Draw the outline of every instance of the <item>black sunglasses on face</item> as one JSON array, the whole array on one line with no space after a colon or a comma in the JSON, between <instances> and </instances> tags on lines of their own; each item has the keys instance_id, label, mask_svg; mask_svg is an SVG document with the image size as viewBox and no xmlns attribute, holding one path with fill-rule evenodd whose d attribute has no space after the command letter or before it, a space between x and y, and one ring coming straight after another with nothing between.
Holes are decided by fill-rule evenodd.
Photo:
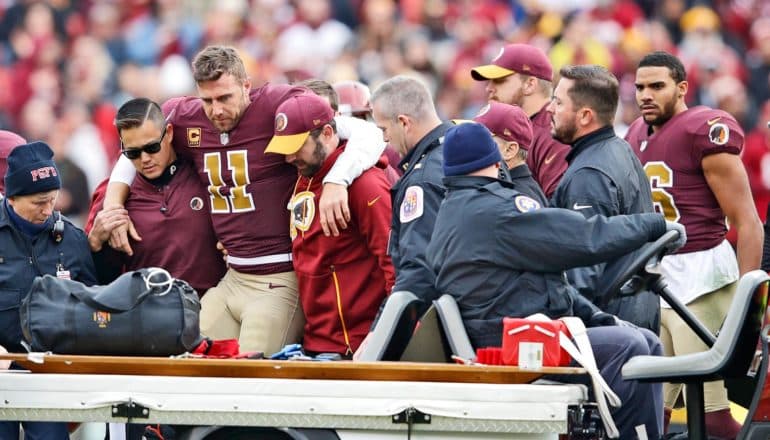
<instances>
[{"instance_id":1,"label":"black sunglasses on face","mask_svg":"<svg viewBox=\"0 0 770 440\"><path fill-rule=\"evenodd\" d=\"M146 152L148 154L153 154L158 153L161 149L161 143L165 136L166 132L166 125L164 124L162 132L160 138L155 142L149 143L141 147L125 149L121 138L121 150L122 154L126 157L131 160L137 159L141 157L142 152Z\"/></svg>"}]
</instances>

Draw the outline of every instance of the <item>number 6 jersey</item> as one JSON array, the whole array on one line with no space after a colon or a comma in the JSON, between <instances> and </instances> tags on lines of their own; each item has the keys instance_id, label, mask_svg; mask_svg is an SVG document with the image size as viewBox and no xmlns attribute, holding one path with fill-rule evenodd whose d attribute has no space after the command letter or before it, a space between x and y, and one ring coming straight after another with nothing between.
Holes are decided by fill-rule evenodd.
<instances>
[{"instance_id":1,"label":"number 6 jersey","mask_svg":"<svg viewBox=\"0 0 770 440\"><path fill-rule=\"evenodd\" d=\"M701 164L702 159L706 156L719 153L740 154L744 140L743 130L732 116L723 111L698 105L674 116L654 133L640 116L630 127L626 138L643 165L651 186L653 201L656 211L663 213L667 220L679 222L685 226L687 234L687 244L676 253L686 253L711 249L723 242L726 234L725 216L707 182Z\"/></svg>"}]
</instances>

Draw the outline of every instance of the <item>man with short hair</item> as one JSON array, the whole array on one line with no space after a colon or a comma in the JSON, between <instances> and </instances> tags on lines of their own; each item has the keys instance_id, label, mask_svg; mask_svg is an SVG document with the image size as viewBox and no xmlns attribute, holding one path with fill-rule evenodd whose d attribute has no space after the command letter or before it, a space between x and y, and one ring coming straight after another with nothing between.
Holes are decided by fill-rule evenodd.
<instances>
[{"instance_id":1,"label":"man with short hair","mask_svg":"<svg viewBox=\"0 0 770 440\"><path fill-rule=\"evenodd\" d=\"M483 107L473 120L485 126L492 134L493 139L500 150L505 167L501 167L501 179L508 179L512 182L515 189L529 196L543 205L547 205L547 200L541 188L533 178L530 170L526 163L528 152L532 144L533 134L531 121L520 107L493 101Z\"/></svg>"},{"instance_id":2,"label":"man with short hair","mask_svg":"<svg viewBox=\"0 0 770 440\"><path fill-rule=\"evenodd\" d=\"M23 353L27 351L22 345L22 333L19 310L23 296L29 291L35 277L46 275L75 280L90 286L96 283L95 269L85 234L54 208L61 186L59 174L53 159L53 151L43 141L15 146L7 157L7 169L4 180L6 197L0 203L0 252L3 256L0 269L0 345L15 353ZM28 422L21 422L27 440L57 440L69 438L66 423ZM0 422L0 437L4 440L17 440L19 436L19 422Z\"/></svg>"},{"instance_id":3,"label":"man with short hair","mask_svg":"<svg viewBox=\"0 0 770 440\"><path fill-rule=\"evenodd\" d=\"M546 109L551 99L553 87L553 68L545 53L537 47L526 44L509 44L502 48L490 64L473 68L471 74L474 80L487 82L486 89L489 101L519 106L531 119L533 131L533 138L527 157L527 164L547 198L551 197L567 167L566 157L570 147L550 137L551 121Z\"/></svg>"},{"instance_id":4,"label":"man with short hair","mask_svg":"<svg viewBox=\"0 0 770 440\"><path fill-rule=\"evenodd\" d=\"M95 258L101 284L109 283L122 272L148 267L162 267L173 276L186 281L202 296L222 278L226 269L220 253L216 248L217 240L213 230L207 200L209 196L207 189L198 178L191 162L179 159L171 144L174 133L172 124L167 123L159 105L145 97L127 101L118 110L114 121L121 141L121 153L133 163L138 175L134 180L124 208L117 207L102 209L103 200L99 199L90 209L97 214L88 235L91 250L98 253ZM132 256L103 245L116 227L127 224L130 215L134 226L143 239L134 243Z\"/></svg>"},{"instance_id":5,"label":"man with short hair","mask_svg":"<svg viewBox=\"0 0 770 440\"><path fill-rule=\"evenodd\" d=\"M436 214L444 196L443 173L442 167L443 157L441 146L446 131L453 126L453 122L442 122L437 113L430 93L425 84L415 78L400 75L383 82L373 93L371 99L375 123L382 130L384 139L404 156L399 166L405 170L404 174L392 188L392 223L389 250L396 272L394 291L407 290L419 297L425 310L432 300L439 298L439 292L435 289L433 272L427 264L425 250L432 234Z\"/></svg>"},{"instance_id":6,"label":"man with short hair","mask_svg":"<svg viewBox=\"0 0 770 440\"><path fill-rule=\"evenodd\" d=\"M734 117L723 111L702 106L688 108L685 101L688 85L685 68L678 58L666 52L652 52L641 59L636 72L636 100L642 115L629 128L626 138L643 164L656 207L667 219L684 225L690 238L686 246L673 255L666 256L661 263L661 269L672 292L714 333L720 328L733 297L739 276L749 271L759 268L762 255L763 229L752 198L747 174L739 156L744 144L744 133ZM721 380L704 384L707 432L711 436L734 439L742 427L731 416L727 392ZM662 303L661 337L666 355L680 355L707 350L705 345L666 303ZM681 391L682 384L667 384L663 387L668 416ZM730 227L737 230L737 256L727 241L725 216Z\"/></svg>"},{"instance_id":7,"label":"man with short hair","mask_svg":"<svg viewBox=\"0 0 770 440\"><path fill-rule=\"evenodd\" d=\"M547 110L552 116L553 123L552 134L556 139L572 146L567 158L569 166L551 199L551 206L574 210L587 218L599 214L606 217L653 212L650 190L640 163L627 143L615 135L613 122L618 102L618 80L602 66L584 65L580 66L567 66L561 69L559 82L554 92L554 97ZM659 297L650 291L643 291L631 296L620 296L618 292L605 291L612 279L619 275L635 257L635 252L604 264L568 270L569 281L579 292L602 309L628 321L657 333L659 328Z\"/></svg>"},{"instance_id":8,"label":"man with short hair","mask_svg":"<svg viewBox=\"0 0 770 440\"><path fill-rule=\"evenodd\" d=\"M316 215L323 179L347 145L337 135L333 109L324 98L310 93L288 98L276 109L275 133L265 152L285 155L285 161L296 167L299 174L288 206L291 214L290 232L294 265L298 280L299 294L305 316L303 347L306 354L337 353L349 359L367 334L380 305L392 289L394 278L393 264L386 252L391 215L390 186L383 171L387 164L384 158L374 167L367 170L348 187L351 216L348 226L336 237L324 236Z\"/></svg>"}]
</instances>

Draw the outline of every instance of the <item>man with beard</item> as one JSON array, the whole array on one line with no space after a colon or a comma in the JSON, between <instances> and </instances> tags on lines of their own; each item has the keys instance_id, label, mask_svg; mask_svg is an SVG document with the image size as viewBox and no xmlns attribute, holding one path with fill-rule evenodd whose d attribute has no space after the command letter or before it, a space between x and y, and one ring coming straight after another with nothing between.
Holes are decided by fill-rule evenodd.
<instances>
[{"instance_id":1,"label":"man with beard","mask_svg":"<svg viewBox=\"0 0 770 440\"><path fill-rule=\"evenodd\" d=\"M667 52L654 52L641 59L636 72L636 100L642 114L630 127L626 138L643 164L653 195L655 208L671 221L677 221L685 226L688 237L687 245L662 260L661 269L673 293L714 333L720 327L730 304L740 275L759 268L762 254L763 230L752 199L747 175L739 156L743 146L744 134L736 120L726 112L701 106L688 109L684 99L688 89L685 70L680 60ZM727 395L722 380L705 384L706 425L709 436L727 439L735 438L741 426L731 417ZM706 350L706 346L664 302L661 317L661 337L666 355L679 355ZM664 401L667 409L673 406L682 388L682 384L667 384L664 390ZM726 232L725 218L738 231L737 256L725 238Z\"/></svg>"},{"instance_id":2,"label":"man with beard","mask_svg":"<svg viewBox=\"0 0 770 440\"><path fill-rule=\"evenodd\" d=\"M553 69L545 53L537 47L526 44L511 44L505 46L490 64L473 68L470 73L475 81L487 81L486 90L489 101L520 106L531 120L533 132L533 137L527 156L526 163L538 183L547 197L551 197L567 167L566 157L570 147L552 138L550 116L546 110L553 88Z\"/></svg>"},{"instance_id":3,"label":"man with beard","mask_svg":"<svg viewBox=\"0 0 770 440\"><path fill-rule=\"evenodd\" d=\"M589 218L598 214L606 217L653 212L650 189L641 165L628 144L614 134L613 121L618 102L618 81L606 68L593 65L565 66L560 72L560 80L555 90L553 99L547 110L552 116L552 134L554 138L571 146L567 159L569 166L551 199L551 206L574 210ZM602 309L636 325L658 332L659 324L659 301L657 295L647 290L632 296L618 296L618 292L606 292L607 284L631 262L636 254L632 253L607 263L586 267L571 269L567 272L570 282L580 293Z\"/></svg>"},{"instance_id":4,"label":"man with beard","mask_svg":"<svg viewBox=\"0 0 770 440\"><path fill-rule=\"evenodd\" d=\"M310 93L289 98L277 108L275 122L275 134L265 152L284 155L285 161L297 168L299 174L288 206L292 216L290 227L293 261L298 280L299 294L306 320L303 337L303 349L309 356L324 352L337 353L349 359L366 336L378 310L394 283L394 271L391 258L386 254L391 215L390 186L384 171L388 161L383 156L376 166L368 169L348 187L351 215L348 227L336 237L325 237L316 214L323 179L347 146L337 135L333 109L323 97Z\"/></svg>"}]
</instances>

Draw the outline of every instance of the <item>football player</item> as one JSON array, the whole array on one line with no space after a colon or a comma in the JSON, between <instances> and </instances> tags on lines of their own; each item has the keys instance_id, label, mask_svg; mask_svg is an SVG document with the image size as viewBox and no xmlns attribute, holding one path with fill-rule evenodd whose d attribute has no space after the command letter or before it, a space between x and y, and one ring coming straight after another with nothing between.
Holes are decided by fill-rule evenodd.
<instances>
[{"instance_id":1,"label":"football player","mask_svg":"<svg viewBox=\"0 0 770 440\"><path fill-rule=\"evenodd\" d=\"M685 226L688 239L684 247L663 259L661 268L673 293L714 333L721 326L740 275L759 267L762 253L763 229L753 202L746 172L739 157L744 141L743 130L731 115L723 111L701 106L688 108L685 102L688 86L685 69L678 58L666 52L652 52L641 59L636 72L636 100L642 115L630 127L626 137L643 165L651 186L655 208L671 221L677 221ZM731 416L727 394L722 381L705 384L706 423L709 436L734 439L741 427ZM666 304L662 302L661 337L666 355L678 355L701 351L707 348ZM666 384L664 395L666 408L673 406L681 390L682 384ZM725 217L738 236L737 255L725 239L726 231Z\"/></svg>"}]
</instances>

